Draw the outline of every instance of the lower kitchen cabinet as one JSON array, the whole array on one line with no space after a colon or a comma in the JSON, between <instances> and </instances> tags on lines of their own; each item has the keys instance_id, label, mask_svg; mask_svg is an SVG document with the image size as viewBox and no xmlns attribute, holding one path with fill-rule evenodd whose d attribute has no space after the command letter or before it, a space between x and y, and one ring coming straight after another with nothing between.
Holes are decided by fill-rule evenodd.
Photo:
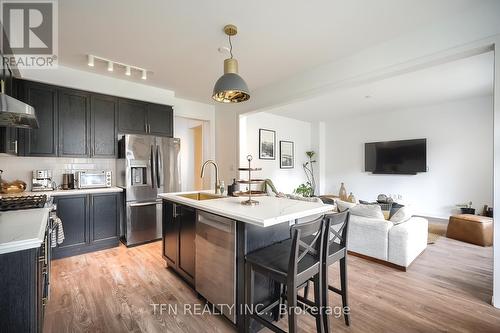
<instances>
[{"instance_id":1,"label":"lower kitchen cabinet","mask_svg":"<svg viewBox=\"0 0 500 333\"><path fill-rule=\"evenodd\" d=\"M162 225L163 243L163 256L169 267L176 271L180 275L189 283L194 285L195 271L195 246L196 224L196 211L194 208L173 203L168 201L163 201L163 221Z\"/></svg>"},{"instance_id":2,"label":"lower kitchen cabinet","mask_svg":"<svg viewBox=\"0 0 500 333\"><path fill-rule=\"evenodd\" d=\"M65 238L64 242L53 250L53 258L60 258L118 246L120 233L119 228L120 223L121 193L103 193L99 194L60 196L53 199L57 206L57 216L62 219Z\"/></svg>"},{"instance_id":3,"label":"lower kitchen cabinet","mask_svg":"<svg viewBox=\"0 0 500 333\"><path fill-rule=\"evenodd\" d=\"M0 332L42 332L48 288L47 269L43 246L39 247L0 255L0 274L2 282L2 286L0 289Z\"/></svg>"}]
</instances>

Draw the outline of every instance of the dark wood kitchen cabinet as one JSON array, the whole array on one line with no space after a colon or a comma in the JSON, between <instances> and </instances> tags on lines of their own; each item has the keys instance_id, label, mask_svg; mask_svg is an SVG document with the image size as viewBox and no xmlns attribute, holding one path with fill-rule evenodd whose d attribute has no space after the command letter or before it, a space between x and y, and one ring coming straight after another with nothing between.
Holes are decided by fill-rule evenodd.
<instances>
[{"instance_id":1,"label":"dark wood kitchen cabinet","mask_svg":"<svg viewBox=\"0 0 500 333\"><path fill-rule=\"evenodd\" d=\"M63 221L63 225L65 238L63 243L57 247L53 249L53 258L60 258L104 249L117 246L119 245L119 233L121 201L121 193L98 193L100 194L80 195L56 196L54 200L57 206L57 215Z\"/></svg>"},{"instance_id":2,"label":"dark wood kitchen cabinet","mask_svg":"<svg viewBox=\"0 0 500 333\"><path fill-rule=\"evenodd\" d=\"M40 127L36 129L25 129L19 130L19 155L32 156L58 156L58 111L57 90L54 86L28 81L23 81L19 80L19 98L26 103L34 107L37 118Z\"/></svg>"},{"instance_id":3,"label":"dark wood kitchen cabinet","mask_svg":"<svg viewBox=\"0 0 500 333\"><path fill-rule=\"evenodd\" d=\"M125 99L120 98L118 106L119 114L119 131L122 133L143 134L147 134L147 104L143 102Z\"/></svg>"},{"instance_id":4,"label":"dark wood kitchen cabinet","mask_svg":"<svg viewBox=\"0 0 500 333\"><path fill-rule=\"evenodd\" d=\"M190 284L194 286L195 272L195 247L196 225L196 211L194 208L173 203L168 201L163 201L163 228L162 232L163 236L163 256L169 267L176 271L180 275Z\"/></svg>"},{"instance_id":5,"label":"dark wood kitchen cabinet","mask_svg":"<svg viewBox=\"0 0 500 333\"><path fill-rule=\"evenodd\" d=\"M119 110L119 133L148 134L159 136L173 137L173 108L170 106L125 99L120 99L118 108Z\"/></svg>"},{"instance_id":6,"label":"dark wood kitchen cabinet","mask_svg":"<svg viewBox=\"0 0 500 333\"><path fill-rule=\"evenodd\" d=\"M42 332L46 305L48 294L48 276L46 273L48 268L45 256L44 243L41 247L23 250L0 255L0 275L2 279L2 288L0 288L0 332Z\"/></svg>"},{"instance_id":7,"label":"dark wood kitchen cabinet","mask_svg":"<svg viewBox=\"0 0 500 333\"><path fill-rule=\"evenodd\" d=\"M160 136L173 137L173 108L167 105L153 104L149 104L148 107L147 119L148 125L148 133L154 135Z\"/></svg>"},{"instance_id":8,"label":"dark wood kitchen cabinet","mask_svg":"<svg viewBox=\"0 0 500 333\"><path fill-rule=\"evenodd\" d=\"M179 234L179 245L178 268L190 278L194 284L195 270L195 247L196 225L196 211L194 208L187 206L180 206L178 218L179 220L178 224Z\"/></svg>"},{"instance_id":9,"label":"dark wood kitchen cabinet","mask_svg":"<svg viewBox=\"0 0 500 333\"><path fill-rule=\"evenodd\" d=\"M118 133L129 134L148 134L160 136L173 137L173 106L156 104L51 85L19 79L15 79L13 90L19 99L34 107L40 127L36 129L0 129L0 150L10 154L16 154L15 149L18 148L17 154L23 156L100 157L107 158L113 158L117 156L117 139Z\"/></svg>"},{"instance_id":10,"label":"dark wood kitchen cabinet","mask_svg":"<svg viewBox=\"0 0 500 333\"><path fill-rule=\"evenodd\" d=\"M0 127L0 153L5 153L11 155L17 155L19 147L18 142L18 129L11 127Z\"/></svg>"},{"instance_id":11,"label":"dark wood kitchen cabinet","mask_svg":"<svg viewBox=\"0 0 500 333\"><path fill-rule=\"evenodd\" d=\"M119 199L119 195L115 194L93 194L89 196L90 200L90 242L94 244L100 243L104 243L110 240L112 241L116 241L119 234L119 210L120 204Z\"/></svg>"},{"instance_id":12,"label":"dark wood kitchen cabinet","mask_svg":"<svg viewBox=\"0 0 500 333\"><path fill-rule=\"evenodd\" d=\"M59 156L72 157L90 157L90 152L89 142L90 134L90 97L88 93L74 90L64 89L59 89L58 93L59 99L58 112L59 126Z\"/></svg>"},{"instance_id":13,"label":"dark wood kitchen cabinet","mask_svg":"<svg viewBox=\"0 0 500 333\"><path fill-rule=\"evenodd\" d=\"M112 158L117 156L117 136L118 114L118 102L117 98L111 96L92 94L91 99L91 122L90 126L91 132L91 155L95 157L105 157Z\"/></svg>"},{"instance_id":14,"label":"dark wood kitchen cabinet","mask_svg":"<svg viewBox=\"0 0 500 333\"><path fill-rule=\"evenodd\" d=\"M170 202L164 201L163 206L162 230L163 244L163 256L168 262L169 266L176 267L178 259L177 257L178 253L178 224L174 214L174 204Z\"/></svg>"}]
</instances>

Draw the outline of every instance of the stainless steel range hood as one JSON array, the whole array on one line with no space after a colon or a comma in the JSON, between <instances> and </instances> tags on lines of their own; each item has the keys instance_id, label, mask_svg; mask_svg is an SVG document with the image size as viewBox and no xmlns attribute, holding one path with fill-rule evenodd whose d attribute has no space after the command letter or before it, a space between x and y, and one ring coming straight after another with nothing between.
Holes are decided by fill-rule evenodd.
<instances>
[{"instance_id":1,"label":"stainless steel range hood","mask_svg":"<svg viewBox=\"0 0 500 333\"><path fill-rule=\"evenodd\" d=\"M35 112L35 109L31 106L25 103L5 94L4 91L4 83L5 82L1 81L0 104L0 126L14 127L23 128L37 128L39 127Z\"/></svg>"}]
</instances>

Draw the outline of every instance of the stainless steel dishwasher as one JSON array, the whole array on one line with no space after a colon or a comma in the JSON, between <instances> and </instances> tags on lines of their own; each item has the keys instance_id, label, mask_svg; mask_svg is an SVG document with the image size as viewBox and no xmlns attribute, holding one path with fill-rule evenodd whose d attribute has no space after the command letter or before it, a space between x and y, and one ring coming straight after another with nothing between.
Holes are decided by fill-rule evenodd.
<instances>
[{"instance_id":1,"label":"stainless steel dishwasher","mask_svg":"<svg viewBox=\"0 0 500 333\"><path fill-rule=\"evenodd\" d=\"M236 221L205 212L198 211L195 242L196 246L195 269L195 290L209 302L216 307L229 319L234 323L236 322L235 303L236 289ZM217 306L223 304L225 306Z\"/></svg>"}]
</instances>

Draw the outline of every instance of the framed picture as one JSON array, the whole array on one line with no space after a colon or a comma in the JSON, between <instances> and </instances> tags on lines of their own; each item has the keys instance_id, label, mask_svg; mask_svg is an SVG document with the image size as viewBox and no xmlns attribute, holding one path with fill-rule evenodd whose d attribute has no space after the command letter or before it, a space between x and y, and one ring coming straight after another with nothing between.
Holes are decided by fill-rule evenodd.
<instances>
[{"instance_id":1,"label":"framed picture","mask_svg":"<svg viewBox=\"0 0 500 333\"><path fill-rule=\"evenodd\" d=\"M290 141L280 141L280 168L285 169L289 169L294 168L294 143Z\"/></svg>"},{"instance_id":2,"label":"framed picture","mask_svg":"<svg viewBox=\"0 0 500 333\"><path fill-rule=\"evenodd\" d=\"M259 158L262 159L275 160L275 140L276 132L272 130L263 129L259 129Z\"/></svg>"}]
</instances>

